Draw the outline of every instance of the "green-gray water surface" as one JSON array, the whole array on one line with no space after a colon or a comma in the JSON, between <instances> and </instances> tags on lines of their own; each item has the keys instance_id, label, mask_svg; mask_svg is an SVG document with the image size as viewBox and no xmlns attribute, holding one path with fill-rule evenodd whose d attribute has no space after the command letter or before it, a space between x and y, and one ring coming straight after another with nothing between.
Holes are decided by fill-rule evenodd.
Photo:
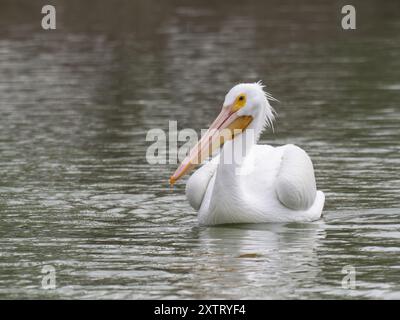
<instances>
[{"instance_id":1,"label":"green-gray water surface","mask_svg":"<svg viewBox=\"0 0 400 320\"><path fill-rule=\"evenodd\" d=\"M400 16L400 2L352 1L357 11L357 30L341 29L341 2L305 1L229 1L53 1L57 9L57 30L44 31L40 27L42 1L1 0L0 10L0 298L226 298L230 299L311 298L400 298ZM314 223L249 225L206 228L198 226L195 213L185 199L183 181L170 190L167 179L177 165L149 165L146 160L146 133L153 128L168 129L168 120L177 120L179 128L204 129L217 114L226 91L236 83L263 80L269 90L281 103L272 103L279 114L274 131L263 134L261 143L276 145L294 143L305 149L314 161L318 187L326 193L324 218ZM52 265L56 273L56 289L42 289L42 267ZM356 272L356 289L342 288L344 266L353 266Z\"/></svg>"}]
</instances>

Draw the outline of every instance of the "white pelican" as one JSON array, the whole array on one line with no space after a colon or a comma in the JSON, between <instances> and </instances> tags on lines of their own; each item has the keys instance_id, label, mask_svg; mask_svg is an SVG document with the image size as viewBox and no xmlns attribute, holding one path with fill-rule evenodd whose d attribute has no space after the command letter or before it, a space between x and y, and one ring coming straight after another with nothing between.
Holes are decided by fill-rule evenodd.
<instances>
[{"instance_id":1,"label":"white pelican","mask_svg":"<svg viewBox=\"0 0 400 320\"><path fill-rule=\"evenodd\" d=\"M261 133L274 119L274 111L267 98L274 99L263 90L261 83L247 83L234 86L227 94L220 114L170 178L171 185L192 169L213 154L214 158L203 165L189 178L186 187L186 195L191 206L198 211L199 224L210 225L233 223L248 223L310 221L319 219L322 213L325 197L323 192L317 191L312 162L305 151L292 144L276 147L255 144ZM218 155L214 153L216 145L222 148ZM227 130L230 136L225 136Z\"/></svg>"}]
</instances>

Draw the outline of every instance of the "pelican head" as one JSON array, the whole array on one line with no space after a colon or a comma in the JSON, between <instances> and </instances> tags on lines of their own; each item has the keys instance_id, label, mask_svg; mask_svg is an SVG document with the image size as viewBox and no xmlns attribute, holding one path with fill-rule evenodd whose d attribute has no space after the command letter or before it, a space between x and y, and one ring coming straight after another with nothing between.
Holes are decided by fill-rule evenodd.
<instances>
[{"instance_id":1,"label":"pelican head","mask_svg":"<svg viewBox=\"0 0 400 320\"><path fill-rule=\"evenodd\" d=\"M212 155L216 149L218 149L228 140L234 139L246 130L252 129L255 136L256 141L266 126L271 126L274 119L274 111L267 99L276 100L263 90L264 86L259 82L256 83L245 83L236 85L227 93L220 113L200 140L190 151L188 155L182 162L175 172L170 178L170 184L173 184L197 165L202 163L205 159Z\"/></svg>"},{"instance_id":2,"label":"pelican head","mask_svg":"<svg viewBox=\"0 0 400 320\"><path fill-rule=\"evenodd\" d=\"M247 128L243 128L243 130L248 129L254 129L257 137L257 139L266 126L273 126L274 114L275 112L269 103L268 99L276 101L271 95L264 91L264 87L260 81L256 83L245 83L234 86L227 94L224 101L223 108L231 108L233 112L236 112L237 117L251 117L252 119Z\"/></svg>"}]
</instances>

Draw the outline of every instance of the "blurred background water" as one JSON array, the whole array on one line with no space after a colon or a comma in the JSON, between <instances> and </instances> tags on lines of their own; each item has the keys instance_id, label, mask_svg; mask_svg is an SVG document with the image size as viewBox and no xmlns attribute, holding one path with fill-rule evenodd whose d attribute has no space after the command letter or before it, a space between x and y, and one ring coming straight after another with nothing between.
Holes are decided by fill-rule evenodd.
<instances>
[{"instance_id":1,"label":"blurred background water","mask_svg":"<svg viewBox=\"0 0 400 320\"><path fill-rule=\"evenodd\" d=\"M41 28L41 8L47 1L29 0L0 0L0 298L252 298L256 299L285 298L400 298L400 157L400 3L396 1L352 1L357 13L357 30L345 31L341 28L341 9L345 2L298 1L122 1L88 0L51 1L57 10L57 30L47 32ZM184 198L184 182L170 190L167 179L177 165L149 165L146 160L146 133L153 128L168 129L168 120L177 120L179 128L205 129L218 112L226 92L236 83L263 80L270 92L282 102L273 104L279 115L274 132L268 131L262 137L262 142L274 145L294 143L305 149L314 161L318 187L326 193L325 217L316 223L230 226L208 228L198 227L195 213ZM44 290L41 286L43 265L52 265L56 271L56 290ZM356 290L342 289L342 268L349 265L356 269Z\"/></svg>"}]
</instances>

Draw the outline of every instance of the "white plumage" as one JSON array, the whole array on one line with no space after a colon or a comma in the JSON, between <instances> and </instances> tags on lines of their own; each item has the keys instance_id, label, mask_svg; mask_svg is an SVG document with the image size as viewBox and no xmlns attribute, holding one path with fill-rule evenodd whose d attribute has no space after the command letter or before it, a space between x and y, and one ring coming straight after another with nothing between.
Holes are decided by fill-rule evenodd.
<instances>
[{"instance_id":1,"label":"white plumage","mask_svg":"<svg viewBox=\"0 0 400 320\"><path fill-rule=\"evenodd\" d=\"M260 83L253 84L240 84L230 90L225 99L221 114L211 128L215 127L219 130L227 128L239 127L243 130L241 134L235 135L233 139L225 142L219 154L201 167L189 178L186 188L186 194L190 204L197 211L200 224L205 225L212 225L230 223L252 223L271 222L312 221L320 218L323 208L325 198L323 192L317 191L312 162L306 152L293 144L277 147L255 144L266 124L272 124L273 118L273 110ZM172 183L191 168L194 155L199 154L201 149L209 140L218 141L219 136L212 135L195 147L171 178Z\"/></svg>"}]
</instances>

